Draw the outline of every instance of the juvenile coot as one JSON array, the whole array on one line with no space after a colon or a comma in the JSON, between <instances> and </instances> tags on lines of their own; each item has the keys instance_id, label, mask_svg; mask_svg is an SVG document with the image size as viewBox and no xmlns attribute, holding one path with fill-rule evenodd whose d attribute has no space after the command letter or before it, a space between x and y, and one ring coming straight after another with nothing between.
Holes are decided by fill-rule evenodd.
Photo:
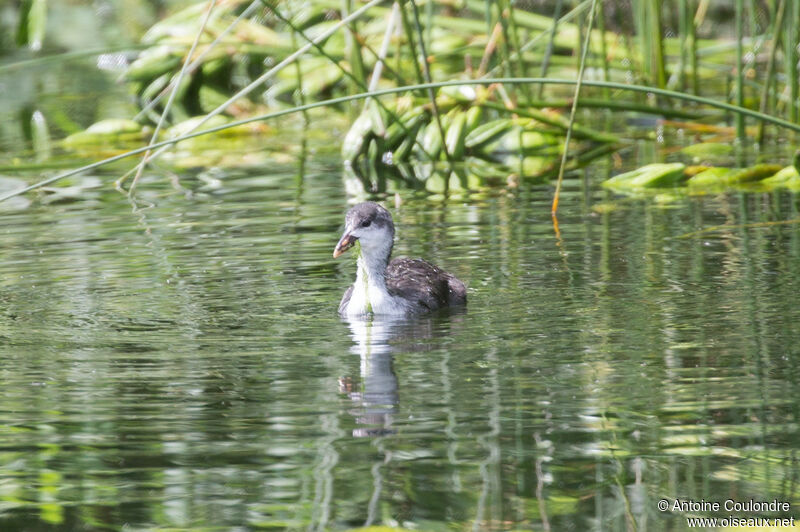
<instances>
[{"instance_id":1,"label":"juvenile coot","mask_svg":"<svg viewBox=\"0 0 800 532\"><path fill-rule=\"evenodd\" d=\"M339 306L339 313L343 316L357 316L371 313L376 314L403 315L419 314L444 307L466 304L466 289L464 284L452 275L422 259L399 258L390 261L395 230L391 215L385 208L373 202L364 202L352 207L346 215L344 232L332 253L335 259L359 241L361 250L358 260L357 277L355 283L346 290Z\"/></svg>"}]
</instances>

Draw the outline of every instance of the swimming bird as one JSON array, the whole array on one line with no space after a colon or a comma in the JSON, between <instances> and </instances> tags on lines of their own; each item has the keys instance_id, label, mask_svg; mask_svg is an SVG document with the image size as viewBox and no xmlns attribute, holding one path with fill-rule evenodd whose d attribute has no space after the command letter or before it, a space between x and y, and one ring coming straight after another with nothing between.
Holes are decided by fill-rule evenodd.
<instances>
[{"instance_id":1,"label":"swimming bird","mask_svg":"<svg viewBox=\"0 0 800 532\"><path fill-rule=\"evenodd\" d=\"M464 284L451 274L422 259L401 258L390 260L393 244L395 229L391 214L382 206L373 202L364 202L354 206L346 214L344 231L333 252L335 259L359 242L360 252L357 263L357 275L355 283L346 290L339 306L339 314L343 316L359 316L368 314L397 316L419 314L446 307L466 304L466 289Z\"/></svg>"}]
</instances>

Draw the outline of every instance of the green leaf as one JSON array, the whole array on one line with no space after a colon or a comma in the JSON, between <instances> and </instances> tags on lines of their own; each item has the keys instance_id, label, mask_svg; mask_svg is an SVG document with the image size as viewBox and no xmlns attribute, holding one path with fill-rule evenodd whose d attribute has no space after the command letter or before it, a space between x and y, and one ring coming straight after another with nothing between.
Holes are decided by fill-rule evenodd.
<instances>
[{"instance_id":1,"label":"green leaf","mask_svg":"<svg viewBox=\"0 0 800 532\"><path fill-rule=\"evenodd\" d=\"M684 171L685 167L682 163L654 163L626 173L620 174L604 182L603 185L614 188L616 187L627 188L645 188L668 187L675 186L685 179Z\"/></svg>"},{"instance_id":2,"label":"green leaf","mask_svg":"<svg viewBox=\"0 0 800 532\"><path fill-rule=\"evenodd\" d=\"M24 0L20 8L20 17L17 30L17 44L20 46L27 46L36 52L41 49L43 40L45 35L47 14L47 0Z\"/></svg>"},{"instance_id":3,"label":"green leaf","mask_svg":"<svg viewBox=\"0 0 800 532\"><path fill-rule=\"evenodd\" d=\"M717 160L729 156L733 150L733 146L728 144L709 142L687 146L681 149L681 152L697 160Z\"/></svg>"}]
</instances>

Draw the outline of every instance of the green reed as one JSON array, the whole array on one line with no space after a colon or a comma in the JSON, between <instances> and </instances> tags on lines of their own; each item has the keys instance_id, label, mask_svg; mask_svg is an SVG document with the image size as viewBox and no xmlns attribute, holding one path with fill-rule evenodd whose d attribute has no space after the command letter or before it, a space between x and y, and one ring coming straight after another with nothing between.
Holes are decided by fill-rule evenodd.
<instances>
[{"instance_id":1,"label":"green reed","mask_svg":"<svg viewBox=\"0 0 800 532\"><path fill-rule=\"evenodd\" d=\"M566 167L570 145L570 141L573 133L575 117L580 96L586 60L591 41L591 33L596 10L597 0L593 0L590 9L589 18L587 26L586 37L581 54L578 75L573 98L572 106L570 111L569 120L564 143L561 162L559 168L554 196L551 209L551 213L555 218L559 202L560 191Z\"/></svg>"},{"instance_id":2,"label":"green reed","mask_svg":"<svg viewBox=\"0 0 800 532\"><path fill-rule=\"evenodd\" d=\"M86 172L156 149L158 153L183 141L223 131L256 122L269 120L318 108L335 106L360 100L460 85L525 84L576 85L577 80L546 78L488 78L477 80L463 80L429 83L383 89L312 102L302 106L298 106L258 115L198 131L196 128L183 135L129 151L53 176L15 191L9 192L0 196L0 202L48 185L72 176ZM690 102L715 108L765 121L800 134L800 125L775 116L767 115L751 109L738 107L729 103L685 93L647 86L605 81L583 80L582 84L586 86L641 93L653 93L659 96Z\"/></svg>"},{"instance_id":3,"label":"green reed","mask_svg":"<svg viewBox=\"0 0 800 532\"><path fill-rule=\"evenodd\" d=\"M776 56L780 40L777 32L779 28L783 27L783 19L785 12L786 4L786 0L779 0L770 29L769 34L771 38L766 74L763 82L759 108L759 112L766 113L772 95L774 95L776 85L775 74ZM756 137L759 144L763 143L765 131L764 122L759 123L758 132ZM774 112L774 105L771 107Z\"/></svg>"},{"instance_id":4,"label":"green reed","mask_svg":"<svg viewBox=\"0 0 800 532\"><path fill-rule=\"evenodd\" d=\"M199 51L209 56L205 61L237 61L237 54L253 54L261 64L265 55L275 60L281 68L294 66L294 90L294 111L320 101L333 101L342 94L373 99L384 117L404 127L392 108L372 96L376 93L368 89L370 69L378 61L386 71L381 81L408 88L417 105L423 96L443 139L446 135L448 117L440 116L433 81L473 78L472 64L483 58L486 66L478 75L500 79L525 79L528 72L579 78L590 46L605 83L584 85L601 89L565 102L563 95L545 92L545 82L507 82L492 89L501 95L509 113L547 105L573 111L579 107L593 107L692 119L693 114L667 108L675 92L661 92L666 86L696 95L718 88L722 72L733 72L732 107L715 106L734 112L737 136L743 143L748 135L744 116L758 117L760 124L768 112L795 125L798 120L798 56L800 9L794 0L766 2L765 17L758 18L761 3L750 0L735 0L734 39L700 40L697 35L707 33L710 0L632 0L630 12L619 15L620 21L630 14L633 33L616 35L606 28L625 28L605 18L612 4L585 0L563 16L564 0L554 2L554 11L546 16L524 9L512 0L402 0L399 11L402 33L392 37L393 46L379 53L375 43L391 7L389 2L371 2L366 10L353 0L315 0L312 4L319 17L293 24L288 17L277 16L269 26L282 41L274 45L245 41L237 43L234 31L226 39L218 26L211 27ZM629 75L649 91L630 90L656 96L655 106L616 98L612 86ZM260 86L267 89L278 84L275 67L263 74L208 114L209 118ZM307 79L299 61L321 60L329 70L339 70L328 85ZM189 55L186 43L167 39L152 46L166 43L174 53L165 59L186 65L183 55ZM175 66L154 65L153 78L177 71ZM279 5L289 13L300 11L301 3L287 0ZM262 26L259 16L239 23L249 30ZM255 2L246 9L226 6L232 17L255 8ZM683 97L682 101L711 106L704 99ZM202 77L202 63L185 75ZM135 79L139 87L150 87L152 79ZM346 22L332 23L329 15L337 12ZM286 90L275 93L285 101L293 95ZM297 47L308 36L313 36L314 44ZM336 27L332 30L312 28L316 23ZM759 124L758 140L763 140L765 129ZM564 131L581 130L577 123ZM597 8L584 16L591 3ZM446 158L453 161L445 142ZM197 24L189 18L180 23ZM404 80L417 80L414 86Z\"/></svg>"},{"instance_id":5,"label":"green reed","mask_svg":"<svg viewBox=\"0 0 800 532\"><path fill-rule=\"evenodd\" d=\"M786 107L786 116L790 121L797 122L800 118L798 114L798 46L800 46L800 30L798 30L798 24L800 21L800 8L795 1L789 1L786 7L786 14L784 18L783 37L783 43L786 83L788 95L788 104Z\"/></svg>"},{"instance_id":6,"label":"green reed","mask_svg":"<svg viewBox=\"0 0 800 532\"><path fill-rule=\"evenodd\" d=\"M744 75L743 47L744 33L743 29L744 23L744 0L735 0L735 24L736 46L736 86L735 90L736 96L736 105L740 107L744 107ZM735 115L736 131L737 138L740 142L744 142L746 138L744 115L739 114Z\"/></svg>"}]
</instances>

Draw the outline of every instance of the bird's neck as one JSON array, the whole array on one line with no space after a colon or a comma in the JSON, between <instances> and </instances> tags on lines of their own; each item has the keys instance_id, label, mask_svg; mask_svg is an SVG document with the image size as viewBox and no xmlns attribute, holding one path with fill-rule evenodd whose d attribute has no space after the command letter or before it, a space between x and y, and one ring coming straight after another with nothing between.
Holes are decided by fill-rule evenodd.
<instances>
[{"instance_id":1,"label":"bird's neck","mask_svg":"<svg viewBox=\"0 0 800 532\"><path fill-rule=\"evenodd\" d=\"M362 245L358 260L357 283L362 283L366 287L373 287L385 291L386 289L386 270L391 252L391 245L378 248L370 248Z\"/></svg>"}]
</instances>

